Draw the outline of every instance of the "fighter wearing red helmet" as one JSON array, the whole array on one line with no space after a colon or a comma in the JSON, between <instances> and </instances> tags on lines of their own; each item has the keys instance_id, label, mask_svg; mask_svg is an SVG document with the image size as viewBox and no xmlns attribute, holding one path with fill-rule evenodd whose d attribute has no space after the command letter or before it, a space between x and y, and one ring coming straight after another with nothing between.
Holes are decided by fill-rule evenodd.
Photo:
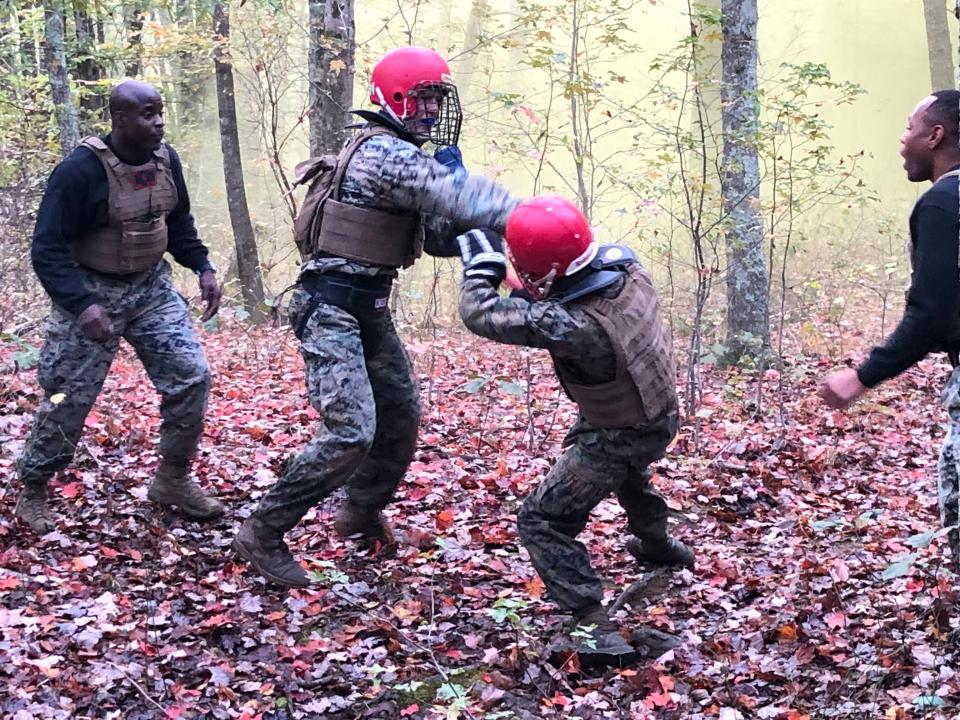
<instances>
[{"instance_id":1,"label":"fighter wearing red helmet","mask_svg":"<svg viewBox=\"0 0 960 720\"><path fill-rule=\"evenodd\" d=\"M234 539L234 548L262 575L283 586L306 586L307 574L294 559L282 538L311 507L345 484L348 496L333 524L339 534L371 542L390 542L392 533L380 511L390 502L415 450L420 413L417 381L389 313L388 300L399 268L411 265L423 251L437 256L455 256L457 228L488 226L502 229L516 201L504 188L464 170L457 147L462 115L448 65L434 50L407 46L387 53L372 70L370 99L380 111L354 111L366 122L338 156L320 157L297 168L302 180L312 183L294 227L304 264L287 311L301 344L310 401L323 417L316 434L301 453L291 459L277 484L267 492ZM429 141L439 148L432 158L421 147Z\"/></svg>"},{"instance_id":2,"label":"fighter wearing red helmet","mask_svg":"<svg viewBox=\"0 0 960 720\"><path fill-rule=\"evenodd\" d=\"M536 197L519 204L506 223L506 250L523 285L534 301L500 297L496 289L506 273L503 244L497 232L473 229L458 238L465 269L459 311L466 326L476 334L499 342L548 349L563 387L579 407L580 417L563 442L567 449L518 512L519 535L552 598L573 615L579 625L591 626L591 642L580 646L580 653L607 662L622 662L635 652L622 638L602 605L603 589L584 546L576 540L595 505L614 492L627 514L627 550L642 562L693 567L693 551L667 533L667 504L651 485L650 464L662 456L678 428L675 370L669 334L661 319L659 303L650 278L627 247L615 245L597 246L585 216L573 205L561 197Z\"/></svg>"}]
</instances>

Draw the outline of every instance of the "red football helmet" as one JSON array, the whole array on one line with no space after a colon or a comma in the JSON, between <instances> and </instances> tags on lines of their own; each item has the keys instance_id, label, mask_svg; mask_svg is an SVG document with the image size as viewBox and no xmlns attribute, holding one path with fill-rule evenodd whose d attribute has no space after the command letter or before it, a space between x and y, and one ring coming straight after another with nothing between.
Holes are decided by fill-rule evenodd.
<instances>
[{"instance_id":1,"label":"red football helmet","mask_svg":"<svg viewBox=\"0 0 960 720\"><path fill-rule=\"evenodd\" d=\"M438 104L437 117L431 119L428 139L439 145L457 145L462 119L462 113L456 88L453 82L448 64L438 53L429 48L410 46L388 51L375 66L371 74L370 97L371 102L387 109L402 121L407 121L415 115L417 107L416 98L418 94L430 94Z\"/></svg>"},{"instance_id":2,"label":"red football helmet","mask_svg":"<svg viewBox=\"0 0 960 720\"><path fill-rule=\"evenodd\" d=\"M588 221L576 206L560 196L537 196L520 203L511 214L507 221L505 237L510 258L525 289L537 300L545 299L556 279L573 274L590 263L597 254L598 246L593 240Z\"/></svg>"}]
</instances>

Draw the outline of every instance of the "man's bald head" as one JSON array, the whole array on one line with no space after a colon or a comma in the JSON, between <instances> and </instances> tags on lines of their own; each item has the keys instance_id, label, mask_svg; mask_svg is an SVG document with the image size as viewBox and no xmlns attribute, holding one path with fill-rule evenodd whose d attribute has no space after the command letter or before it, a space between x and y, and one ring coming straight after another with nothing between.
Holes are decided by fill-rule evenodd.
<instances>
[{"instance_id":1,"label":"man's bald head","mask_svg":"<svg viewBox=\"0 0 960 720\"><path fill-rule=\"evenodd\" d=\"M160 95L156 88L150 84L139 80L127 79L114 86L109 99L109 109L111 117L116 113L136 109L148 102L160 100Z\"/></svg>"},{"instance_id":2,"label":"man's bald head","mask_svg":"<svg viewBox=\"0 0 960 720\"><path fill-rule=\"evenodd\" d=\"M111 115L111 136L120 155L131 161L147 158L153 152L160 148L164 132L163 111L163 103L159 93L152 85L138 80L125 80L113 88L110 96L109 107Z\"/></svg>"}]
</instances>

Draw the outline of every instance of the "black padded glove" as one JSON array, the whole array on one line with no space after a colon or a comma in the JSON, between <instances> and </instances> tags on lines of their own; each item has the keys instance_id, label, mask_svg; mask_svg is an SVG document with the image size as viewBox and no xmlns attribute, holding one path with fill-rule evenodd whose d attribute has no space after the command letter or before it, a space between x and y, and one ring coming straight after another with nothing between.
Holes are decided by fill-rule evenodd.
<instances>
[{"instance_id":1,"label":"black padded glove","mask_svg":"<svg viewBox=\"0 0 960 720\"><path fill-rule=\"evenodd\" d=\"M458 236L457 241L460 248L460 253L464 266L464 276L469 278L478 277L489 279L494 285L498 285L504 279L506 272L506 259L503 252L503 242L500 235L491 230L485 229L474 229Z\"/></svg>"}]
</instances>

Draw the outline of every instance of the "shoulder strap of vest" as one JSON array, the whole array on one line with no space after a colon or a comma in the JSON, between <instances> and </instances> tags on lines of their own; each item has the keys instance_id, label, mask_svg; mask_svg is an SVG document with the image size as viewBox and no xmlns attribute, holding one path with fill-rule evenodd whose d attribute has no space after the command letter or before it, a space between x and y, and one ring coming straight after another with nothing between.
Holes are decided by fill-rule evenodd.
<instances>
[{"instance_id":1,"label":"shoulder strap of vest","mask_svg":"<svg viewBox=\"0 0 960 720\"><path fill-rule=\"evenodd\" d=\"M160 147L153 153L155 158L165 167L169 170L172 170L172 163L169 149L169 145L165 142L161 142Z\"/></svg>"},{"instance_id":2,"label":"shoulder strap of vest","mask_svg":"<svg viewBox=\"0 0 960 720\"><path fill-rule=\"evenodd\" d=\"M94 136L87 136L81 140L80 144L96 152L100 152L109 150L108 147L100 137Z\"/></svg>"},{"instance_id":3,"label":"shoulder strap of vest","mask_svg":"<svg viewBox=\"0 0 960 720\"><path fill-rule=\"evenodd\" d=\"M99 137L94 136L90 136L83 139L80 144L90 149L96 154L103 164L115 170L124 164L103 140Z\"/></svg>"},{"instance_id":4,"label":"shoulder strap of vest","mask_svg":"<svg viewBox=\"0 0 960 720\"><path fill-rule=\"evenodd\" d=\"M339 200L340 186L351 158L363 142L375 136L386 134L395 135L390 130L382 126L374 125L363 129L352 138L339 153L337 157L337 164L334 176L331 183L332 191L331 197L335 200Z\"/></svg>"}]
</instances>

